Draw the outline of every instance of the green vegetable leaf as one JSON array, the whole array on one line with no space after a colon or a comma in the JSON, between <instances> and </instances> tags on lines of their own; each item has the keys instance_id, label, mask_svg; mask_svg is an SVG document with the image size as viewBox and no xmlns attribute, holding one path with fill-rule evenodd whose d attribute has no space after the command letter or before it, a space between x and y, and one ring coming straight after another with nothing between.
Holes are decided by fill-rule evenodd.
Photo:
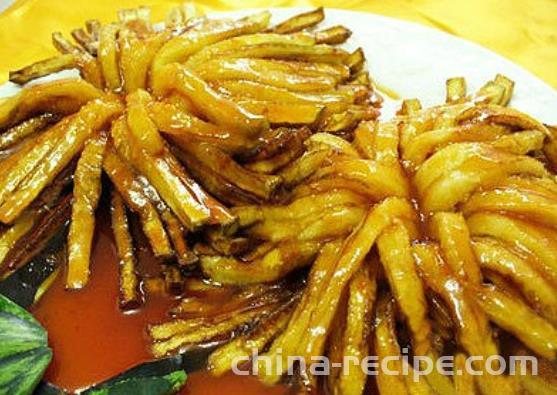
<instances>
[{"instance_id":1,"label":"green vegetable leaf","mask_svg":"<svg viewBox=\"0 0 557 395\"><path fill-rule=\"evenodd\" d=\"M126 395L130 394L139 395L167 395L174 394L182 388L187 378L185 371L179 370L164 376L142 377L123 380L96 390L88 391L86 395Z\"/></svg>"},{"instance_id":2,"label":"green vegetable leaf","mask_svg":"<svg viewBox=\"0 0 557 395\"><path fill-rule=\"evenodd\" d=\"M34 318L31 314L4 296L0 294L0 395L8 394L12 395L24 395L31 394L41 379L52 358L52 351L47 345L47 334L45 330Z\"/></svg>"}]
</instances>

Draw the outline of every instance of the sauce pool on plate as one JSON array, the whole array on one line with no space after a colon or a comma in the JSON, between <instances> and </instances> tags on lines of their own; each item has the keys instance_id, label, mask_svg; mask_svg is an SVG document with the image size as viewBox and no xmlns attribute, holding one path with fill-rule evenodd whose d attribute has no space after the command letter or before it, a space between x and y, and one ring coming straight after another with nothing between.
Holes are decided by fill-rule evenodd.
<instances>
[{"instance_id":1,"label":"sauce pool on plate","mask_svg":"<svg viewBox=\"0 0 557 395\"><path fill-rule=\"evenodd\" d=\"M54 352L53 360L46 373L45 379L69 391L83 389L114 376L138 364L153 359L148 350L149 340L144 329L148 324L162 321L174 301L168 298L150 296L148 302L138 311L123 314L118 307L118 261L107 216L100 216L98 223L95 245L92 254L91 278L88 286L79 291L65 291L63 271L37 304L33 307L32 312L48 331L50 345ZM203 371L191 374L182 393L187 395L238 394L246 395L265 394L286 394L291 391L285 385L271 388L265 386L252 377L242 377L231 374L216 379Z\"/></svg>"}]
</instances>

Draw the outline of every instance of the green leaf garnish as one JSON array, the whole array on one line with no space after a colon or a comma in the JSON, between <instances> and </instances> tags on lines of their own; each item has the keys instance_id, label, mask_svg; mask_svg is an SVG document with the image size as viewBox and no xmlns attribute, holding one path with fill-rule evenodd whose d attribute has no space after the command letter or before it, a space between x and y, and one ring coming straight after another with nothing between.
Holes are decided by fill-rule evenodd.
<instances>
[{"instance_id":1,"label":"green leaf garnish","mask_svg":"<svg viewBox=\"0 0 557 395\"><path fill-rule=\"evenodd\" d=\"M52 358L52 352L48 345L47 332L34 318L31 314L4 296L0 294L0 394L30 395L41 379Z\"/></svg>"},{"instance_id":2,"label":"green leaf garnish","mask_svg":"<svg viewBox=\"0 0 557 395\"><path fill-rule=\"evenodd\" d=\"M167 395L174 394L182 388L187 378L185 371L179 370L164 376L143 377L127 379L123 380L96 390L87 391L87 395L126 395L130 394L139 395Z\"/></svg>"}]
</instances>

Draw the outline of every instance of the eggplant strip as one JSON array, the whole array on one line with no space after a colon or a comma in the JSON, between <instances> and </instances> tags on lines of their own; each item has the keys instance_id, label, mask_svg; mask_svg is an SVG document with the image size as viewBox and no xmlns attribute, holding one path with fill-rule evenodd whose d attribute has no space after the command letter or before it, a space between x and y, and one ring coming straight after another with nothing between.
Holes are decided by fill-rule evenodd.
<instances>
[{"instance_id":1,"label":"eggplant strip","mask_svg":"<svg viewBox=\"0 0 557 395\"><path fill-rule=\"evenodd\" d=\"M310 180L321 181L334 181L339 188L342 185L353 186L353 188L348 188L370 196L376 200L380 200L390 196L407 197L409 193L409 186L405 176L401 169L381 164L375 161L356 159L345 160L333 162L330 166L322 168L315 173Z\"/></svg>"},{"instance_id":2,"label":"eggplant strip","mask_svg":"<svg viewBox=\"0 0 557 395\"><path fill-rule=\"evenodd\" d=\"M282 153L287 150L292 139L296 138L297 136L294 129L287 127L277 127L279 128L272 129L265 133L260 137L259 142L254 150L246 155L240 155L239 158L242 162L251 162L268 159Z\"/></svg>"},{"instance_id":3,"label":"eggplant strip","mask_svg":"<svg viewBox=\"0 0 557 395\"><path fill-rule=\"evenodd\" d=\"M276 155L269 158L251 162L245 165L247 169L264 174L273 174L286 166L291 162L302 155L305 149L304 146L304 141L310 136L311 130L306 127L300 127L302 128L292 130L293 137L286 142L284 149Z\"/></svg>"},{"instance_id":4,"label":"eggplant strip","mask_svg":"<svg viewBox=\"0 0 557 395\"><path fill-rule=\"evenodd\" d=\"M156 341L166 341L180 334L195 335L200 328L205 327L215 326L226 322L238 315L230 314L220 314L213 317L198 317L186 319L177 319L159 324L151 325L148 329L149 335ZM262 308L265 310L269 310L269 305L265 305L254 308L248 308L244 310L240 310L239 313L243 314L247 313L250 318L252 317L255 309L255 313Z\"/></svg>"},{"instance_id":5,"label":"eggplant strip","mask_svg":"<svg viewBox=\"0 0 557 395\"><path fill-rule=\"evenodd\" d=\"M265 116L271 124L288 125L313 125L317 122L324 111L325 107L313 104L299 104L294 107L289 104L250 100L242 100L237 103L247 110L255 114Z\"/></svg>"},{"instance_id":6,"label":"eggplant strip","mask_svg":"<svg viewBox=\"0 0 557 395\"><path fill-rule=\"evenodd\" d=\"M168 233L172 241L173 246L176 252L177 259L179 264L186 267L190 266L198 261L198 257L193 252L188 245L185 236L186 232L182 225L176 217L169 210L165 210L161 215L166 225Z\"/></svg>"},{"instance_id":7,"label":"eggplant strip","mask_svg":"<svg viewBox=\"0 0 557 395\"><path fill-rule=\"evenodd\" d=\"M69 54L58 55L32 64L16 71L10 71L9 76L9 80L17 84L22 85L32 80L65 70L74 68L77 65L73 55Z\"/></svg>"},{"instance_id":8,"label":"eggplant strip","mask_svg":"<svg viewBox=\"0 0 557 395\"><path fill-rule=\"evenodd\" d=\"M274 222L289 221L296 222L305 218L314 218L317 216L337 207L365 207L368 203L367 199L349 191L341 190L337 190L296 199L287 205L269 205L241 206L232 208L232 212L238 217L239 225L242 228L266 221Z\"/></svg>"},{"instance_id":9,"label":"eggplant strip","mask_svg":"<svg viewBox=\"0 0 557 395\"><path fill-rule=\"evenodd\" d=\"M99 31L98 56L97 56L104 78L106 87L110 90L115 91L122 85L120 71L118 64L118 45L116 38L119 28L116 24L108 24L101 27Z\"/></svg>"},{"instance_id":10,"label":"eggplant strip","mask_svg":"<svg viewBox=\"0 0 557 395\"><path fill-rule=\"evenodd\" d=\"M282 302L289 299L293 294L290 290L281 288L285 284L277 283L273 284L256 284L238 288L232 292L229 290L221 290L222 295L216 295L211 301L204 297L198 298L189 298L183 299L179 305L171 311L174 315L181 316L204 318L217 317L221 317L250 310L254 308Z\"/></svg>"},{"instance_id":11,"label":"eggplant strip","mask_svg":"<svg viewBox=\"0 0 557 395\"><path fill-rule=\"evenodd\" d=\"M139 289L139 278L137 272L133 244L129 228L125 205L121 196L115 191L113 191L111 201L111 213L112 227L119 259L119 305L121 309L126 310L138 308L142 303L142 298Z\"/></svg>"},{"instance_id":12,"label":"eggplant strip","mask_svg":"<svg viewBox=\"0 0 557 395\"><path fill-rule=\"evenodd\" d=\"M231 205L237 205L254 204L262 201L261 199L241 189L234 184L228 181L218 173L212 170L194 157L180 150L175 149L174 153L187 167L194 177L209 193L217 198L222 202Z\"/></svg>"},{"instance_id":13,"label":"eggplant strip","mask_svg":"<svg viewBox=\"0 0 557 395\"><path fill-rule=\"evenodd\" d=\"M290 104L292 105L311 104L324 107L330 112L335 113L345 111L349 105L354 104L355 96L352 92L345 90L334 90L315 93L294 92L290 90L254 81L242 80L225 80L212 83L217 89L234 98L245 100L253 99L255 100Z\"/></svg>"},{"instance_id":14,"label":"eggplant strip","mask_svg":"<svg viewBox=\"0 0 557 395\"><path fill-rule=\"evenodd\" d=\"M123 27L118 31L119 61L119 67L123 90L128 93L132 93L139 89L145 89L147 85L150 67L153 59L155 58L156 54L170 36L170 33L165 31L153 34L141 39L127 27Z\"/></svg>"},{"instance_id":15,"label":"eggplant strip","mask_svg":"<svg viewBox=\"0 0 557 395\"><path fill-rule=\"evenodd\" d=\"M74 40L86 51L93 56L97 56L97 52L98 48L96 40L89 34L89 32L82 28L71 30L71 34Z\"/></svg>"},{"instance_id":16,"label":"eggplant strip","mask_svg":"<svg viewBox=\"0 0 557 395\"><path fill-rule=\"evenodd\" d=\"M377 377L377 385L379 390L383 393L391 392L402 395L411 393L406 386L404 378L402 374L402 365L400 347L396 338L394 310L394 301L390 296L384 295L379 299L376 313L374 337L375 352L380 362L385 364L390 371L396 372L396 374L379 374ZM385 358L393 358L390 364L384 362Z\"/></svg>"},{"instance_id":17,"label":"eggplant strip","mask_svg":"<svg viewBox=\"0 0 557 395\"><path fill-rule=\"evenodd\" d=\"M357 226L361 219L365 214L366 209L363 207L340 206L330 207L327 211L319 213L315 215L309 215L293 220L267 220L255 225L247 231L250 236L256 239L261 239L279 243L290 238L294 235L298 241L317 241L346 236Z\"/></svg>"},{"instance_id":18,"label":"eggplant strip","mask_svg":"<svg viewBox=\"0 0 557 395\"><path fill-rule=\"evenodd\" d=\"M35 223L36 219L34 215L30 214L25 214L20 217L13 225L3 232L0 236L0 268L4 260L11 250L19 240L27 234L33 227Z\"/></svg>"},{"instance_id":19,"label":"eggplant strip","mask_svg":"<svg viewBox=\"0 0 557 395\"><path fill-rule=\"evenodd\" d=\"M441 259L438 245L428 244L415 244L412 249L418 267L428 287L441 297L450 310L453 321L457 327L457 339L464 349L471 355L485 356L498 355L498 349L491 332L487 318L475 301L469 295L457 278L450 270L447 264ZM483 392L489 393L502 388L512 394L511 383L506 377L487 374L478 377L477 384ZM485 366L478 365L476 369L485 369Z\"/></svg>"},{"instance_id":20,"label":"eggplant strip","mask_svg":"<svg viewBox=\"0 0 557 395\"><path fill-rule=\"evenodd\" d=\"M209 25L198 28L177 36L167 42L157 54L153 61L152 69L151 73L153 77L152 85L154 86L154 91L158 93L158 83L156 78L163 66L175 62L181 63L200 50L220 41L233 37L257 32L262 30L268 25L271 15L267 12L257 13L237 21L232 21L226 20L217 22L216 25Z\"/></svg>"},{"instance_id":21,"label":"eggplant strip","mask_svg":"<svg viewBox=\"0 0 557 395\"><path fill-rule=\"evenodd\" d=\"M102 128L121 110L121 106L117 101L99 100L86 104L68 124L64 139L56 146L52 150L24 181L19 185L16 191L8 196L0 207L0 222L11 223L38 196L41 191L72 159L83 147L86 140L93 132Z\"/></svg>"},{"instance_id":22,"label":"eggplant strip","mask_svg":"<svg viewBox=\"0 0 557 395\"><path fill-rule=\"evenodd\" d=\"M18 188L44 160L66 133L73 119L66 118L39 136L25 143L21 149L10 156L0 163L0 168L5 176L0 181L0 205L5 202L10 195L16 192Z\"/></svg>"},{"instance_id":23,"label":"eggplant strip","mask_svg":"<svg viewBox=\"0 0 557 395\"><path fill-rule=\"evenodd\" d=\"M320 30L315 33L315 39L317 44L327 44L332 45L339 44L343 43L351 37L352 33L349 29L343 26L338 25L326 29Z\"/></svg>"},{"instance_id":24,"label":"eggplant strip","mask_svg":"<svg viewBox=\"0 0 557 395\"><path fill-rule=\"evenodd\" d=\"M66 276L66 289L79 289L85 287L90 275L89 268L91 251L95 227L95 212L102 189L101 180L103 159L108 137L106 132L101 132L87 140L78 162L74 178L74 201L72 207L72 218L68 238L68 268Z\"/></svg>"},{"instance_id":25,"label":"eggplant strip","mask_svg":"<svg viewBox=\"0 0 557 395\"><path fill-rule=\"evenodd\" d=\"M73 56L79 68L84 79L99 89L103 87L103 78L100 67L92 55L78 47L72 44L59 32L52 33L52 45L62 54L69 54Z\"/></svg>"},{"instance_id":26,"label":"eggplant strip","mask_svg":"<svg viewBox=\"0 0 557 395\"><path fill-rule=\"evenodd\" d=\"M304 266L311 262L320 249L320 242L309 242L285 241L270 251L262 257L251 262L242 262L237 259L232 257L216 256L201 256L200 261L203 272L211 279L220 283L241 285L275 281L283 277L294 270Z\"/></svg>"},{"instance_id":27,"label":"eggplant strip","mask_svg":"<svg viewBox=\"0 0 557 395\"><path fill-rule=\"evenodd\" d=\"M254 137L269 127L267 119L261 116L252 114L239 106L234 102L219 95L205 82L184 66L176 64L167 66L164 70L165 80L164 92L174 91L186 97L192 102L196 109L211 121L217 125L228 128L232 131L247 137Z\"/></svg>"},{"instance_id":28,"label":"eggplant strip","mask_svg":"<svg viewBox=\"0 0 557 395\"><path fill-rule=\"evenodd\" d=\"M413 351L418 355L426 355L431 349L430 339L431 328L427 317L427 303L425 297L425 292L412 255L410 234L403 225L398 224L386 229L378 239L377 245L381 261L391 289L410 328L413 342Z\"/></svg>"},{"instance_id":29,"label":"eggplant strip","mask_svg":"<svg viewBox=\"0 0 557 395\"><path fill-rule=\"evenodd\" d=\"M238 152L249 151L257 142L231 133L225 128L206 122L192 114L182 109L175 105L168 103L154 102L149 109L151 118L155 123L158 129L173 141L178 146L182 148L191 142L191 138L195 138L202 141L216 145L227 152L235 153Z\"/></svg>"},{"instance_id":30,"label":"eggplant strip","mask_svg":"<svg viewBox=\"0 0 557 395\"><path fill-rule=\"evenodd\" d=\"M154 343L152 347L152 351L155 356L162 356L182 347L193 344L204 342L229 333L235 329L242 327L250 327L256 324L261 320L269 316L278 306L276 305L271 305L253 309L243 313L232 315L225 320L220 322L213 322L205 320L201 320L193 326L194 331L179 332L166 340ZM149 328L152 336L156 327Z\"/></svg>"},{"instance_id":31,"label":"eggplant strip","mask_svg":"<svg viewBox=\"0 0 557 395\"><path fill-rule=\"evenodd\" d=\"M146 154L131 138L128 128L124 119L120 119L113 123L111 133L118 153L126 160L131 161L136 168L142 173L157 190L166 203L170 206L173 211L184 225L190 229L194 229L207 223L210 219L210 212L208 208L202 204L193 196L191 191L173 171L164 158L160 157L153 157Z\"/></svg>"},{"instance_id":32,"label":"eggplant strip","mask_svg":"<svg viewBox=\"0 0 557 395\"><path fill-rule=\"evenodd\" d=\"M411 220L415 215L414 211L407 201L397 198L388 198L371 209L359 225L346 240L336 264L335 271L331 279L323 289L323 295L311 318L308 331L304 337L301 348L306 356L321 355L324 349L326 339L342 293L354 273L358 270L367 254L382 231L389 226L396 220Z\"/></svg>"},{"instance_id":33,"label":"eggplant strip","mask_svg":"<svg viewBox=\"0 0 557 395\"><path fill-rule=\"evenodd\" d=\"M0 150L3 150L16 144L28 137L36 133L41 131L56 120L56 116L46 113L33 118L31 118L9 129L0 135Z\"/></svg>"},{"instance_id":34,"label":"eggplant strip","mask_svg":"<svg viewBox=\"0 0 557 395\"><path fill-rule=\"evenodd\" d=\"M296 297L282 306L268 318L257 326L252 332L237 338L216 350L209 356L208 363L208 369L211 374L218 377L230 370L234 362L243 359L249 358L255 348L259 352L271 341L284 330L290 319L298 298Z\"/></svg>"},{"instance_id":35,"label":"eggplant strip","mask_svg":"<svg viewBox=\"0 0 557 395\"><path fill-rule=\"evenodd\" d=\"M235 37L215 43L204 48L189 58L185 63L186 66L194 69L214 58L223 57L254 57L245 54L245 48L261 46L267 49L274 45L279 47L289 45L305 46L310 47L315 45L315 39L311 35L302 33L290 34L260 33L258 34L252 34Z\"/></svg>"},{"instance_id":36,"label":"eggplant strip","mask_svg":"<svg viewBox=\"0 0 557 395\"><path fill-rule=\"evenodd\" d=\"M97 99L102 96L102 92L90 84L84 81L76 79L65 79L33 86L24 89L16 95L6 100L0 104L0 130L10 127L21 122L30 117L44 113L50 113L62 115L68 115L76 112L86 103L91 100Z\"/></svg>"},{"instance_id":37,"label":"eggplant strip","mask_svg":"<svg viewBox=\"0 0 557 395\"><path fill-rule=\"evenodd\" d=\"M214 225L222 227L225 229L230 230L235 228L236 219L224 205L207 193L201 187L189 174L169 149L165 154L165 160L175 175L179 177L183 184L189 188L198 201L208 208L210 215L209 225Z\"/></svg>"},{"instance_id":38,"label":"eggplant strip","mask_svg":"<svg viewBox=\"0 0 557 395\"><path fill-rule=\"evenodd\" d=\"M219 229L211 230L206 231L206 239L210 246L223 255L232 255L237 256L249 250L251 242L251 240L246 237L240 237L232 235L228 235Z\"/></svg>"},{"instance_id":39,"label":"eggplant strip","mask_svg":"<svg viewBox=\"0 0 557 395\"><path fill-rule=\"evenodd\" d=\"M144 234L146 235L155 256L168 257L172 252L166 231L159 215L155 207L148 197L145 196L145 192L133 171L118 155L110 144L106 152L103 164L103 168L115 187L123 198L132 211L138 214Z\"/></svg>"},{"instance_id":40,"label":"eggplant strip","mask_svg":"<svg viewBox=\"0 0 557 395\"><path fill-rule=\"evenodd\" d=\"M322 6L316 9L308 12L298 14L278 24L271 29L274 33L285 34L297 32L314 26L318 24L324 20L325 16L324 11Z\"/></svg>"},{"instance_id":41,"label":"eggplant strip","mask_svg":"<svg viewBox=\"0 0 557 395\"><path fill-rule=\"evenodd\" d=\"M362 359L369 355L370 349L368 342L368 338L372 330L371 326L372 318L372 310L374 306L376 295L376 269L364 264L352 278L348 287L348 294L346 323L342 334L341 343L342 356ZM362 394L368 377L360 368L354 366L343 372L337 377L334 388L333 394Z\"/></svg>"},{"instance_id":42,"label":"eggplant strip","mask_svg":"<svg viewBox=\"0 0 557 395\"><path fill-rule=\"evenodd\" d=\"M204 193L202 190L189 176L167 147L153 121L150 119L147 107L151 100L150 94L140 89L127 97L128 105L128 112L127 123L129 128L130 134L137 144L131 144L133 150L138 154L141 150L148 156L163 159L170 168L174 176L178 177L185 187L189 189L194 198L209 210L211 224L228 225L233 220L228 213L225 207L221 205L210 196Z\"/></svg>"},{"instance_id":43,"label":"eggplant strip","mask_svg":"<svg viewBox=\"0 0 557 395\"><path fill-rule=\"evenodd\" d=\"M71 209L72 195L70 194L61 199L59 203L50 210L39 221L25 238L19 240L10 251L5 258L2 267L0 267L0 277L9 272L12 272L23 266L46 247L53 234L64 232L71 215Z\"/></svg>"},{"instance_id":44,"label":"eggplant strip","mask_svg":"<svg viewBox=\"0 0 557 395\"><path fill-rule=\"evenodd\" d=\"M263 84L287 89L294 92L318 92L322 91L333 90L337 84L341 82L342 75L340 76L315 69L303 70L304 64L298 65L292 62L278 62L262 59L239 58L233 59L223 58L213 60L202 65L194 70L201 78L208 82L224 80L240 80L255 81Z\"/></svg>"},{"instance_id":45,"label":"eggplant strip","mask_svg":"<svg viewBox=\"0 0 557 395\"><path fill-rule=\"evenodd\" d=\"M488 269L498 273L513 281L514 284L519 288L526 299L540 314L554 325L557 325L557 294L554 287L537 271L529 264L528 259L521 256L519 252L515 251L497 240L488 238L475 238L472 243L473 248L483 269Z\"/></svg>"},{"instance_id":46,"label":"eggplant strip","mask_svg":"<svg viewBox=\"0 0 557 395\"><path fill-rule=\"evenodd\" d=\"M205 143L191 142L193 143L186 146L186 153L193 156L199 161L214 172L218 173L222 178L253 195L266 200L270 199L280 184L281 178L277 176L257 174L246 170L226 154L219 150L219 148Z\"/></svg>"},{"instance_id":47,"label":"eggplant strip","mask_svg":"<svg viewBox=\"0 0 557 395\"><path fill-rule=\"evenodd\" d=\"M550 360L554 360L557 353L557 329L531 309L519 299L510 297L505 293L493 286L482 286L478 288L474 288L476 299L483 310L490 318L493 321L516 336L527 346L538 354ZM527 327L523 323L528 323Z\"/></svg>"}]
</instances>

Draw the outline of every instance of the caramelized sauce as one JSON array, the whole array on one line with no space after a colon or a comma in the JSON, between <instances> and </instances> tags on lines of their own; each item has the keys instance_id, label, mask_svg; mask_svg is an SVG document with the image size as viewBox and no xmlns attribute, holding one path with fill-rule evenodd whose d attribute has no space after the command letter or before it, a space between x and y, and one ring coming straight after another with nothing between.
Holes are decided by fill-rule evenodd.
<instances>
[{"instance_id":1,"label":"caramelized sauce","mask_svg":"<svg viewBox=\"0 0 557 395\"><path fill-rule=\"evenodd\" d=\"M252 376L240 376L236 375L231 372L217 379L206 372L196 372L189 376L185 388L181 391L180 395L220 395L224 394L229 395L259 395L263 394L268 395L290 395L294 393L293 388L283 385L279 385L271 387L265 385Z\"/></svg>"},{"instance_id":2,"label":"caramelized sauce","mask_svg":"<svg viewBox=\"0 0 557 395\"><path fill-rule=\"evenodd\" d=\"M145 331L148 324L162 321L166 316L166 312L175 302L169 298L151 296L145 305L141 310L123 314L118 307L118 262L111 232L108 215L102 215L97 222L97 231L92 255L91 278L87 287L80 291L66 291L64 287L64 275L63 270L50 288L32 310L33 314L47 329L49 336L49 343L54 352L53 360L46 373L45 379L69 391L74 391L86 388L112 377L138 364L152 359L149 350L149 340ZM252 377L243 377L229 374L221 378L214 378L204 372L198 372L190 375L182 394L193 395L230 394L288 394L291 388L285 386L267 387Z\"/></svg>"},{"instance_id":3,"label":"caramelized sauce","mask_svg":"<svg viewBox=\"0 0 557 395\"><path fill-rule=\"evenodd\" d=\"M68 390L75 390L88 387L113 376L135 365L151 358L148 352L144 330L148 323L162 320L172 301L163 299L157 300L150 300L140 312L124 314L118 310L118 262L112 239L111 230L104 218L98 222L95 246L92 253L91 280L89 285L81 291L65 291L63 271L33 310L34 315L47 329L49 336L49 342L54 351L53 361L46 373L46 379Z\"/></svg>"}]
</instances>

